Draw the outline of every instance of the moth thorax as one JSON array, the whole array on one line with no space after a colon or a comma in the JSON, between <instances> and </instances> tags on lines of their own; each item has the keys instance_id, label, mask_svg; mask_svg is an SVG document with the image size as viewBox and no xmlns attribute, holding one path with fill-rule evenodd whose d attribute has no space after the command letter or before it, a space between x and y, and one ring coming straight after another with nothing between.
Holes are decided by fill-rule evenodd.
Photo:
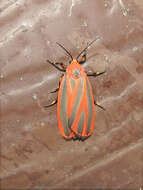
<instances>
[{"instance_id":1,"label":"moth thorax","mask_svg":"<svg viewBox=\"0 0 143 190\"><path fill-rule=\"evenodd\" d=\"M80 76L80 70L76 68L76 69L73 70L73 73L75 78L79 78Z\"/></svg>"}]
</instances>

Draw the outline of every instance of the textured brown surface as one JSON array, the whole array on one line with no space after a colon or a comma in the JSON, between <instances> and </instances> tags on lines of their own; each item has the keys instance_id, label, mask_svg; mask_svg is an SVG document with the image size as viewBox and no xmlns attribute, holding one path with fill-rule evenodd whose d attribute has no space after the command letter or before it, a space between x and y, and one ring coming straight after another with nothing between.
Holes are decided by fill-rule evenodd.
<instances>
[{"instance_id":1,"label":"textured brown surface","mask_svg":"<svg viewBox=\"0 0 143 190\"><path fill-rule=\"evenodd\" d=\"M24 189L28 188L32 189L36 188L43 189L69 189L94 188L131 189L143 189L143 0L99 0L50 0L0 0L0 72L1 124L0 137L1 144L0 161L0 181L1 189ZM106 108L105 112L96 107L96 115L95 130L92 136L84 142L66 142L61 136L58 129L56 115L56 105L46 110L41 106L47 104L57 95L47 93L58 84L60 73L54 68L46 63L46 59L67 62L68 58L62 50L54 43L57 41L63 44L75 56L85 47L86 43L91 41L97 37L96 43L88 50L88 59L85 67L97 71L103 71L106 67L107 73L96 79L90 78L93 87L95 98Z\"/></svg>"}]
</instances>

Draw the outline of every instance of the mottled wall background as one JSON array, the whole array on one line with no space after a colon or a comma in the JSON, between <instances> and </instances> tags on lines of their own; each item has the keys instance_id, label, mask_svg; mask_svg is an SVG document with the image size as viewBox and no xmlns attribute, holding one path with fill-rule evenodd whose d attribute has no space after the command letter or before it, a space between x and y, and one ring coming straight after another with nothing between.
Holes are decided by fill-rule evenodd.
<instances>
[{"instance_id":1,"label":"mottled wall background","mask_svg":"<svg viewBox=\"0 0 143 190\"><path fill-rule=\"evenodd\" d=\"M33 189L37 188L42 189L92 189L99 188L122 189L143 189L143 0L137 0L43 0L0 0L0 7L0 94L1 102L0 107L1 111L0 142L1 147L0 158L0 181L1 189ZM88 50L88 60L84 67L96 71L102 71L106 68L107 73L97 78L90 78L93 88L95 99L106 108L105 112L96 106L96 117L94 135L84 142L75 142L71 141L67 142L61 137L57 124L56 105L46 110L41 107L49 103L57 95L47 93L58 84L60 73L54 68L46 62L47 58L53 61L59 61L68 62L69 59L63 50L56 45L56 42L61 42L75 57L92 39L97 39L96 43Z\"/></svg>"}]
</instances>

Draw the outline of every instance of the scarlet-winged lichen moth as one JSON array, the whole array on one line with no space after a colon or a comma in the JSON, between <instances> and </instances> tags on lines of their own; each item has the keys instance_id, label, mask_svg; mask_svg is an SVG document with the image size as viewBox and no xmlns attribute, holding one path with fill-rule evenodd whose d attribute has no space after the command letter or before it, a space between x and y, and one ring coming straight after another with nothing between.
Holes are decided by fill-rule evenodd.
<instances>
[{"instance_id":1,"label":"scarlet-winged lichen moth","mask_svg":"<svg viewBox=\"0 0 143 190\"><path fill-rule=\"evenodd\" d=\"M60 71L65 73L61 78L59 83L59 87L53 91L51 91L51 93L59 91L58 94L58 98L50 104L43 107L49 107L57 103L57 115L60 132L65 139L68 140L72 139L75 140L79 140L83 141L89 137L92 133L94 128L95 122L95 105L96 105L104 109L104 108L94 101L93 93L91 85L89 81L88 76L92 76L96 77L106 72L94 72L88 71L86 72L81 65L82 64L86 61L86 51L88 48L95 40L94 40L85 47L77 57L75 60L72 56L61 44L57 43L57 44L66 51L66 52L71 58L70 64L67 66L62 63L54 63L48 60L46 61L49 63L54 66L54 67ZM78 59L81 55L81 59L79 61Z\"/></svg>"}]
</instances>

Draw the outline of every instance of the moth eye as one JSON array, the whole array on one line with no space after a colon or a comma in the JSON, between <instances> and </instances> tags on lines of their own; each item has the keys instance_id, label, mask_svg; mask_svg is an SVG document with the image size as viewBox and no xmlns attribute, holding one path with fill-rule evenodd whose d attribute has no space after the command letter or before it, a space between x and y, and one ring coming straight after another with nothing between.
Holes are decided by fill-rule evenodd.
<instances>
[{"instance_id":1,"label":"moth eye","mask_svg":"<svg viewBox=\"0 0 143 190\"><path fill-rule=\"evenodd\" d=\"M73 74L75 78L79 78L80 76L80 70L78 69L74 69L73 72Z\"/></svg>"}]
</instances>

